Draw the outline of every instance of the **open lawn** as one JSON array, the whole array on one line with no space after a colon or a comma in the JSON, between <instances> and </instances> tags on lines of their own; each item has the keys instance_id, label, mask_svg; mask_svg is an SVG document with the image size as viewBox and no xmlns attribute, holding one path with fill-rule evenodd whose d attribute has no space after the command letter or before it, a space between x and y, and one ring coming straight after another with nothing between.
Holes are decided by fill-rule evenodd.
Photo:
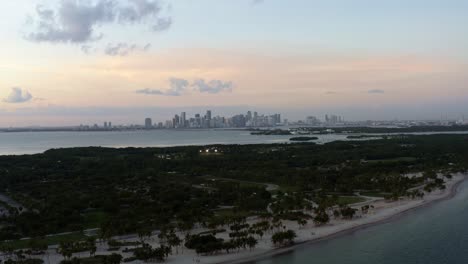
<instances>
[{"instance_id":1,"label":"open lawn","mask_svg":"<svg viewBox=\"0 0 468 264\"><path fill-rule=\"evenodd\" d=\"M44 238L36 238L37 242L43 243L47 243L47 245L56 245L61 243L62 242L74 242L86 239L87 237L81 232L76 232L72 233L59 235L48 236ZM22 249L29 248L33 240L34 239L22 239L24 240L19 240L2 242L0 243L0 247L5 248L10 248L15 250L18 249Z\"/></svg>"},{"instance_id":2,"label":"open lawn","mask_svg":"<svg viewBox=\"0 0 468 264\"><path fill-rule=\"evenodd\" d=\"M362 202L366 201L366 199L361 197L355 196L339 196L338 199L337 203L340 205L348 205Z\"/></svg>"}]
</instances>

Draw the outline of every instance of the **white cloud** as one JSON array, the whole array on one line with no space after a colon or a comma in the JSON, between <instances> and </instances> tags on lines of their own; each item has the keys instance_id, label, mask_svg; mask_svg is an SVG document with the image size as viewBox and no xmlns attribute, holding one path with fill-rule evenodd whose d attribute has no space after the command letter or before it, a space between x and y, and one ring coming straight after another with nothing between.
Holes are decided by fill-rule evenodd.
<instances>
[{"instance_id":1,"label":"white cloud","mask_svg":"<svg viewBox=\"0 0 468 264\"><path fill-rule=\"evenodd\" d=\"M29 92L18 87L12 87L11 90L10 94L5 98L4 97L3 102L10 103L22 103L30 101L33 97L32 96Z\"/></svg>"},{"instance_id":2,"label":"white cloud","mask_svg":"<svg viewBox=\"0 0 468 264\"><path fill-rule=\"evenodd\" d=\"M384 90L378 89L371 89L373 90L369 90L368 93L371 94L384 94L385 92Z\"/></svg>"},{"instance_id":3,"label":"white cloud","mask_svg":"<svg viewBox=\"0 0 468 264\"><path fill-rule=\"evenodd\" d=\"M116 44L108 44L104 51L105 54L111 56L126 56L133 52L138 51L140 51L145 52L149 50L151 46L151 44L145 44L147 45L141 47L136 44L118 43Z\"/></svg>"},{"instance_id":4,"label":"white cloud","mask_svg":"<svg viewBox=\"0 0 468 264\"><path fill-rule=\"evenodd\" d=\"M172 78L169 80L170 84L170 88L168 89L151 89L147 88L135 91L137 92L135 93L141 94L152 95L173 96L181 96L187 90L189 86L189 82L187 80L183 79L176 78Z\"/></svg>"},{"instance_id":5,"label":"white cloud","mask_svg":"<svg viewBox=\"0 0 468 264\"><path fill-rule=\"evenodd\" d=\"M226 91L227 92L231 92L233 88L233 83L229 81L230 82L226 82L219 80L212 80L208 82L202 79L197 79L193 84L194 89L202 93L209 93L214 94Z\"/></svg>"},{"instance_id":6,"label":"white cloud","mask_svg":"<svg viewBox=\"0 0 468 264\"><path fill-rule=\"evenodd\" d=\"M230 82L226 82L219 80L212 80L207 82L203 79L199 79L195 80L191 85L188 80L177 78L171 78L169 81L170 85L170 89L150 89L148 88L137 90L136 93L141 94L151 95L174 96L180 96L187 92L189 88L193 88L194 91L202 93L206 93L215 94L223 92L231 92L233 88L233 83L229 81Z\"/></svg>"},{"instance_id":7,"label":"white cloud","mask_svg":"<svg viewBox=\"0 0 468 264\"><path fill-rule=\"evenodd\" d=\"M47 8L42 5L38 5L36 9L35 26L35 30L26 36L28 40L39 42L66 43L85 43L98 40L102 38L105 34L96 32L97 28L102 25L119 23L122 24L133 24L138 23L147 24L154 31L161 31L166 30L172 25L172 18L160 17L162 8L159 2L155 0L125 0L121 1L117 0L60 0L57 9L53 9Z\"/></svg>"}]
</instances>

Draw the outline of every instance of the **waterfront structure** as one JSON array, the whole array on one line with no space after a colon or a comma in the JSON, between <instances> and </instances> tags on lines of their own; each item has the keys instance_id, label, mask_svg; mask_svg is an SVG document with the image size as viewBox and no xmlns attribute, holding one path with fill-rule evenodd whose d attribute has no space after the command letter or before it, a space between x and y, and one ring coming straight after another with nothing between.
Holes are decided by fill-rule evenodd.
<instances>
[{"instance_id":1,"label":"waterfront structure","mask_svg":"<svg viewBox=\"0 0 468 264\"><path fill-rule=\"evenodd\" d=\"M151 129L153 127L152 123L152 119L150 118L146 118L145 121L145 128L147 129Z\"/></svg>"},{"instance_id":2,"label":"waterfront structure","mask_svg":"<svg viewBox=\"0 0 468 264\"><path fill-rule=\"evenodd\" d=\"M181 128L185 128L186 126L186 112L182 112L180 118L179 123L179 127Z\"/></svg>"}]
</instances>

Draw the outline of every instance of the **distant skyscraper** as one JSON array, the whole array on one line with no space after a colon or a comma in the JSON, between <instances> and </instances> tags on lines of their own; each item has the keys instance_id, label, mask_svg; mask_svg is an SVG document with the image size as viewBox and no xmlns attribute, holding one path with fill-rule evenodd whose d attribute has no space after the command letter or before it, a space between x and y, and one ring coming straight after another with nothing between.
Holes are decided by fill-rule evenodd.
<instances>
[{"instance_id":1,"label":"distant skyscraper","mask_svg":"<svg viewBox=\"0 0 468 264\"><path fill-rule=\"evenodd\" d=\"M258 126L258 122L259 124L258 119L258 112L254 112L253 117L253 123L252 121L253 126Z\"/></svg>"},{"instance_id":2,"label":"distant skyscraper","mask_svg":"<svg viewBox=\"0 0 468 264\"><path fill-rule=\"evenodd\" d=\"M200 115L201 114L196 114L195 117L195 122L194 126L198 128L202 127L202 119Z\"/></svg>"},{"instance_id":3,"label":"distant skyscraper","mask_svg":"<svg viewBox=\"0 0 468 264\"><path fill-rule=\"evenodd\" d=\"M252 119L252 113L253 112L249 111L248 110L247 115L246 117L247 121L251 121Z\"/></svg>"},{"instance_id":4,"label":"distant skyscraper","mask_svg":"<svg viewBox=\"0 0 468 264\"><path fill-rule=\"evenodd\" d=\"M145 128L148 129L152 128L152 119L150 118L146 118L145 121Z\"/></svg>"},{"instance_id":5,"label":"distant skyscraper","mask_svg":"<svg viewBox=\"0 0 468 264\"><path fill-rule=\"evenodd\" d=\"M341 117L336 115L326 115L325 118L326 123L330 125L334 125L340 122L341 122Z\"/></svg>"},{"instance_id":6,"label":"distant skyscraper","mask_svg":"<svg viewBox=\"0 0 468 264\"><path fill-rule=\"evenodd\" d=\"M182 112L181 114L180 121L180 127L185 127L186 121L186 112Z\"/></svg>"},{"instance_id":7,"label":"distant skyscraper","mask_svg":"<svg viewBox=\"0 0 468 264\"><path fill-rule=\"evenodd\" d=\"M172 123L174 128L175 128L179 127L180 123L180 119L179 115L176 114L173 119L173 122Z\"/></svg>"},{"instance_id":8,"label":"distant skyscraper","mask_svg":"<svg viewBox=\"0 0 468 264\"><path fill-rule=\"evenodd\" d=\"M274 124L272 125L276 125L281 123L281 114L275 114L274 116L273 114Z\"/></svg>"},{"instance_id":9,"label":"distant skyscraper","mask_svg":"<svg viewBox=\"0 0 468 264\"><path fill-rule=\"evenodd\" d=\"M211 127L211 124L212 114L211 110L207 110L205 118L205 127Z\"/></svg>"}]
</instances>

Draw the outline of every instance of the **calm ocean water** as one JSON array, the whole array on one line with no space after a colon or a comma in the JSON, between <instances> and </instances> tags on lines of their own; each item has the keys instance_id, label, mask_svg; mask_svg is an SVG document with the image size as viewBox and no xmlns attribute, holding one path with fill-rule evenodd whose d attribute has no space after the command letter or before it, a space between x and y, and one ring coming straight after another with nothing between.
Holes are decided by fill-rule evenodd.
<instances>
[{"instance_id":1,"label":"calm ocean water","mask_svg":"<svg viewBox=\"0 0 468 264\"><path fill-rule=\"evenodd\" d=\"M85 147L93 146L112 147L160 147L190 145L229 144L245 144L278 143L288 142L292 136L258 136L250 135L250 131L240 130L150 130L152 131L96 132L32 132L10 133L0 133L0 155L21 154L29 154L40 153L52 148ZM346 139L346 135L318 135L320 139L314 142L324 143L342 139Z\"/></svg>"},{"instance_id":2,"label":"calm ocean water","mask_svg":"<svg viewBox=\"0 0 468 264\"><path fill-rule=\"evenodd\" d=\"M295 136L272 136L250 135L250 132L245 130L153 130L149 131L125 131L121 132L117 131L95 132L28 132L8 133L0 132L0 155L7 155L30 154L40 153L53 148L86 147L92 146L111 147L160 147L194 145L227 144L258 144L281 143L290 142L289 139ZM327 134L323 135L313 135L319 138L315 143L325 143L340 140L347 140L347 135ZM407 133L410 134L435 134L430 132L423 133ZM468 133L468 131L463 132L449 132L454 134L457 133Z\"/></svg>"},{"instance_id":3,"label":"calm ocean water","mask_svg":"<svg viewBox=\"0 0 468 264\"><path fill-rule=\"evenodd\" d=\"M375 226L311 245L306 245L288 254L257 262L256 264L281 264L285 263L292 264L357 264L468 264L468 230L466 226L468 222L468 184L466 180L459 188L459 192L453 199L440 202L428 207L422 208L406 213L400 218L391 222Z\"/></svg>"}]
</instances>

